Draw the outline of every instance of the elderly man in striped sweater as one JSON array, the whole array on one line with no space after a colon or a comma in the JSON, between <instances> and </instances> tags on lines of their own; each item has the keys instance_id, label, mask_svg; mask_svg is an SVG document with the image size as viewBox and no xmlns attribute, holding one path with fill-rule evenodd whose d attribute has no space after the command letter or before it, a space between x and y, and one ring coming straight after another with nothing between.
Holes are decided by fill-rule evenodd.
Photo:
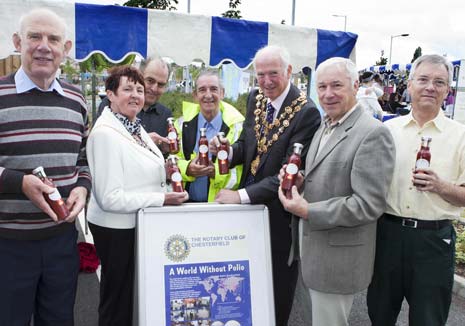
<instances>
[{"instance_id":1,"label":"elderly man in striped sweater","mask_svg":"<svg viewBox=\"0 0 465 326\"><path fill-rule=\"evenodd\" d=\"M71 48L71 41L67 41L65 21L53 12L43 9L35 9L24 15L20 20L18 32L13 35L14 46L20 52L22 65L16 73L0 79L0 260L2 264L0 271L0 325L27 325L33 314L35 325L73 325L73 309L76 290L79 259L76 245L77 233L74 223L75 218L84 206L91 182L85 154L85 147L88 130L88 114L84 99L79 91L68 84L58 81L55 77L60 64ZM54 187L45 184L31 172L38 166L43 166L48 176L53 180L70 214L61 221L44 197L57 191Z\"/></svg>"}]
</instances>

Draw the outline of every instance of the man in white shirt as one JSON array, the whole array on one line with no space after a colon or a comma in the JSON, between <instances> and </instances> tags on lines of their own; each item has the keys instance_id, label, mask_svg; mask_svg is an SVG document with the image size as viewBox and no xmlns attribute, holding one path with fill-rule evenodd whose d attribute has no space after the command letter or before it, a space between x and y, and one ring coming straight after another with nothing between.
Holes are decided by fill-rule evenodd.
<instances>
[{"instance_id":1,"label":"man in white shirt","mask_svg":"<svg viewBox=\"0 0 465 326\"><path fill-rule=\"evenodd\" d=\"M387 210L378 223L377 250L374 276L369 288L367 300L369 314L373 325L395 325L404 297L409 302L409 321L411 326L438 326L446 324L452 295L455 255L455 232L451 221L459 216L465 205L465 126L446 117L440 107L447 96L452 82L453 68L449 61L440 55L425 55L420 57L413 63L408 83L408 90L411 96L412 109L408 115L393 119L385 123L392 133L396 147L396 162L393 179L387 198ZM420 148L422 137L431 137L429 168L416 165L417 152Z\"/></svg>"}]
</instances>

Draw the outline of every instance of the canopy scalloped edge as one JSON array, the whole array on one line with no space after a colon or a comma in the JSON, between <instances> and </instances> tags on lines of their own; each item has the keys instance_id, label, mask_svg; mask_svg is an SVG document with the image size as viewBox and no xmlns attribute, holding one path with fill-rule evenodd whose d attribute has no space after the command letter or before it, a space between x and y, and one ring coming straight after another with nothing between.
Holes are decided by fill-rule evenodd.
<instances>
[{"instance_id":1,"label":"canopy scalloped edge","mask_svg":"<svg viewBox=\"0 0 465 326\"><path fill-rule=\"evenodd\" d=\"M290 64L296 69L307 67L315 69L319 63L333 56L340 56L355 59L355 46L358 35L348 32L330 31L311 28L199 15L190 15L168 11L118 6L75 3L68 0L59 1L49 0L1 0L0 5L0 45L0 59L8 56L15 50L10 38L17 29L19 17L33 7L50 8L63 18L69 26L68 37L74 44L69 56L80 63L94 53L102 53L108 61L115 63L121 62L128 54L138 54L143 57L150 56L168 57L180 65L186 65L198 58L208 66L215 67L226 61L232 62L241 69L249 68L256 50L267 45L280 45L286 47L291 55Z\"/></svg>"}]
</instances>

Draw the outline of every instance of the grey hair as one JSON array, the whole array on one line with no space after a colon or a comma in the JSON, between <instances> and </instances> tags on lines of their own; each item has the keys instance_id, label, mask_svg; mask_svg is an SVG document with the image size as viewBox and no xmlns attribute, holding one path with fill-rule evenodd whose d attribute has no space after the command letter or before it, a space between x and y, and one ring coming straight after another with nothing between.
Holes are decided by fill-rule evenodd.
<instances>
[{"instance_id":1,"label":"grey hair","mask_svg":"<svg viewBox=\"0 0 465 326\"><path fill-rule=\"evenodd\" d=\"M263 47L257 51L253 59L253 66L255 70L256 68L256 60L261 56L267 53L272 53L270 54L276 55L280 58L282 66L284 73L287 69L290 63L290 55L288 51L284 48L280 46L274 45L269 45L264 47Z\"/></svg>"},{"instance_id":2,"label":"grey hair","mask_svg":"<svg viewBox=\"0 0 465 326\"><path fill-rule=\"evenodd\" d=\"M451 85L453 81L453 67L450 61L444 57L436 54L430 54L426 55L423 55L416 59L412 64L409 76L409 80L412 80L414 76L416 70L421 64L425 62L427 63L439 65L443 65L446 69L448 73L448 81L449 85Z\"/></svg>"},{"instance_id":3,"label":"grey hair","mask_svg":"<svg viewBox=\"0 0 465 326\"><path fill-rule=\"evenodd\" d=\"M352 86L354 85L357 80L358 82L358 74L356 66L354 62L349 59L341 57L334 57L329 59L328 59L321 63L317 68L315 72L315 79L318 80L318 75L324 70L331 66L336 65L337 65L344 68L346 72L348 77L350 78Z\"/></svg>"},{"instance_id":4,"label":"grey hair","mask_svg":"<svg viewBox=\"0 0 465 326\"><path fill-rule=\"evenodd\" d=\"M67 26L66 22L63 18L53 11L49 9L41 8L35 8L20 17L19 24L19 36L21 37L25 36L25 30L29 21L33 18L40 17L46 17L55 19L59 23L62 30L58 32L62 32L63 42L67 41L66 36L67 38Z\"/></svg>"},{"instance_id":5,"label":"grey hair","mask_svg":"<svg viewBox=\"0 0 465 326\"><path fill-rule=\"evenodd\" d=\"M151 62L157 63L165 66L168 72L167 77L167 82L171 73L171 67L166 61L159 57L148 57L148 58L141 61L139 70L140 70L143 74L145 70Z\"/></svg>"},{"instance_id":6,"label":"grey hair","mask_svg":"<svg viewBox=\"0 0 465 326\"><path fill-rule=\"evenodd\" d=\"M219 81L219 85L221 89L224 89L224 86L221 78L220 78L218 70L214 69L203 69L203 71L202 69L197 77L196 76L195 83L195 88L193 89L197 90L197 82L201 77L206 76L213 76L217 77L218 81Z\"/></svg>"}]
</instances>

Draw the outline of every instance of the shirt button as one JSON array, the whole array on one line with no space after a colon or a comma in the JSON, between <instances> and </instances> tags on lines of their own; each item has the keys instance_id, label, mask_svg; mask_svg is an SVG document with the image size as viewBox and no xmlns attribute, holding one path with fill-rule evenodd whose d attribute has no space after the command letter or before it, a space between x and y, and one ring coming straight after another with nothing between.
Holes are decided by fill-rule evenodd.
<instances>
[{"instance_id":1,"label":"shirt button","mask_svg":"<svg viewBox=\"0 0 465 326\"><path fill-rule=\"evenodd\" d=\"M162 181L161 183L161 187L165 187L165 182Z\"/></svg>"}]
</instances>

